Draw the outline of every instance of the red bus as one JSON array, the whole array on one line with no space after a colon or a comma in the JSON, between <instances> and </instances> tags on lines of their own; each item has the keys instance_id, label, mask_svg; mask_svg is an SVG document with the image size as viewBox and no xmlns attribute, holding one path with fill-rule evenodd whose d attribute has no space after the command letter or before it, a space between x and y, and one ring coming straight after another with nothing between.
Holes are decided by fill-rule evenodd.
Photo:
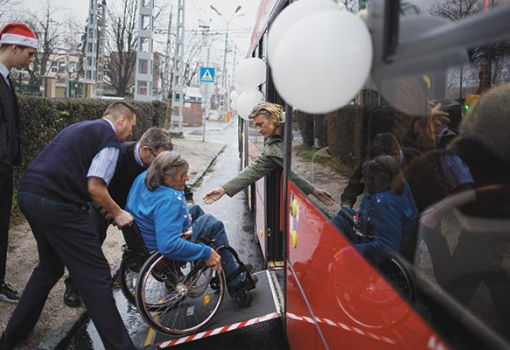
<instances>
[{"instance_id":1,"label":"red bus","mask_svg":"<svg viewBox=\"0 0 510 350\"><path fill-rule=\"evenodd\" d=\"M396 0L374 0L367 3L365 18L372 39L373 55L370 79L345 107L323 114L308 114L294 109L278 94L269 63L265 81L259 88L267 101L285 105L285 161L283 169L274 171L248 189L251 208L256 219L255 229L275 287L281 294L282 319L291 349L385 348L439 349L456 348L510 348L510 216L473 217L462 210L468 202L491 198L482 203L496 203L508 213L508 180L495 176L494 187L472 188L459 196L447 189L441 196L428 200L427 195L437 190L435 183L419 179L427 170L415 170L413 193L421 213L421 220L410 249L414 254L406 259L399 253L390 269L372 265L360 254L354 254L349 261L338 258L338 253L353 244L329 220L339 212L342 194L354 169L366 159L368 146L377 133L394 133L403 148L417 148L422 154L437 153L439 127L428 111L419 115L411 111L421 103L435 108L441 102L441 109L448 114L447 124L455 137L461 137L459 125L477 95L510 81L510 4L506 1L492 1L487 10L481 0L407 2ZM294 1L262 0L253 33L249 56L267 60L269 31L273 22ZM245 167L260 154L265 142L249 121L239 118L239 146L241 167ZM338 203L330 208L303 193L289 177L291 170L333 194ZM346 11L357 11L364 3L345 2ZM434 221L432 233L423 226L424 218ZM501 99L500 118L509 115ZM508 157L502 163L501 172L508 174ZM426 125L420 128L418 120L427 120ZM492 177L489 167L485 176Z\"/></svg>"}]
</instances>

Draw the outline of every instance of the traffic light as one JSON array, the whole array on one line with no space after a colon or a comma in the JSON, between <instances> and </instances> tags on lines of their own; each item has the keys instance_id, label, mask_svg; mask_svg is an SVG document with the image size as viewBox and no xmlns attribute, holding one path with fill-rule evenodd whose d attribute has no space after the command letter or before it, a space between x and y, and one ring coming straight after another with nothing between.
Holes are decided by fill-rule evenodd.
<instances>
[{"instance_id":1,"label":"traffic light","mask_svg":"<svg viewBox=\"0 0 510 350\"><path fill-rule=\"evenodd\" d=\"M359 10L362 10L366 8L367 0L359 0Z\"/></svg>"},{"instance_id":2,"label":"traffic light","mask_svg":"<svg viewBox=\"0 0 510 350\"><path fill-rule=\"evenodd\" d=\"M466 98L463 107L464 114L468 113L469 111L474 105L478 99L479 99L480 95L474 94L470 94L466 96Z\"/></svg>"}]
</instances>

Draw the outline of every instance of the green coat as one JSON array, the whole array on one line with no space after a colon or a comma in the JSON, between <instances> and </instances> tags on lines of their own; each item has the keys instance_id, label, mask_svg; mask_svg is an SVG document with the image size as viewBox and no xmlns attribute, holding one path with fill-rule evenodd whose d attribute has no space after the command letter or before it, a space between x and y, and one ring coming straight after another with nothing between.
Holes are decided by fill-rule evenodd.
<instances>
[{"instance_id":1,"label":"green coat","mask_svg":"<svg viewBox=\"0 0 510 350\"><path fill-rule=\"evenodd\" d=\"M264 147L260 155L234 178L226 183L222 186L230 197L234 196L234 195L263 177L278 167L283 167L283 158L284 154L283 149L283 143L282 136L270 136L264 143ZM315 187L305 179L293 172L291 172L291 178L298 187L307 195L311 193Z\"/></svg>"}]
</instances>

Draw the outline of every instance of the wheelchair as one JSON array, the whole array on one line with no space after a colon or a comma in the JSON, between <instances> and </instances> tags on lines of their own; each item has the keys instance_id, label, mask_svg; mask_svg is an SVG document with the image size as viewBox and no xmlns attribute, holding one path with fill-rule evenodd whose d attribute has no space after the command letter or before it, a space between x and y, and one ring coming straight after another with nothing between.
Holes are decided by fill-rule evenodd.
<instances>
[{"instance_id":1,"label":"wheelchair","mask_svg":"<svg viewBox=\"0 0 510 350\"><path fill-rule=\"evenodd\" d=\"M127 300L132 304L136 305L141 316L150 327L160 332L172 335L184 335L196 332L212 320L221 307L227 288L227 278L223 272L217 273L207 266L204 260L192 261L176 261L167 258L157 251L151 253L146 248L137 224L134 223L121 229L126 243L123 248L123 256L119 271L120 287ZM250 306L253 296L249 290L254 288L256 283L255 277L251 276L251 267L243 263L234 249L228 246L214 248L218 251L226 249L231 252L239 267L233 274L237 275L240 271L246 271L246 280L243 288L236 293L235 298L240 306ZM211 246L213 241L202 242Z\"/></svg>"}]
</instances>

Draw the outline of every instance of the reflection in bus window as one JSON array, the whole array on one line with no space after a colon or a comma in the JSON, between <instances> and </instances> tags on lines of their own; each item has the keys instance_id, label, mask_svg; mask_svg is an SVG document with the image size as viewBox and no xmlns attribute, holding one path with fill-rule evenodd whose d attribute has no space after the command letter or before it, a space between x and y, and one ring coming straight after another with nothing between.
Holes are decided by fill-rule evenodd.
<instances>
[{"instance_id":1,"label":"reflection in bus window","mask_svg":"<svg viewBox=\"0 0 510 350\"><path fill-rule=\"evenodd\" d=\"M374 75L374 82L358 93L351 104L325 115L312 115L294 110L292 170L331 193L337 201L334 206L328 207L312 200L328 219L333 217L345 206L358 210L366 189L359 181L363 162L372 158L370 147L379 134L389 133L397 139L401 166L420 214L428 213L437 222L431 227L417 225L403 254L413 265L418 289L414 307L455 346L473 347L461 341L474 329L466 326L470 321L490 333L495 332L510 341L510 219L510 145L508 135L510 114L510 41L495 41L488 36L485 42L459 49L454 53L435 52L427 67L413 67L403 76ZM407 10L401 12L401 24L406 16L413 19L404 24L414 26L415 37L436 29L431 24L447 25L472 17L484 17L488 11L498 11L499 6L510 6L507 1L488 2L493 9L485 9L483 1L463 0L458 2L448 1L423 1L409 2ZM457 204L445 209L443 201L467 190L481 188L487 185L495 185L497 189L478 193L473 203ZM401 31L401 42L414 38ZM414 21L418 17L436 17L436 20ZM459 336L449 339L447 334Z\"/></svg>"}]
</instances>

